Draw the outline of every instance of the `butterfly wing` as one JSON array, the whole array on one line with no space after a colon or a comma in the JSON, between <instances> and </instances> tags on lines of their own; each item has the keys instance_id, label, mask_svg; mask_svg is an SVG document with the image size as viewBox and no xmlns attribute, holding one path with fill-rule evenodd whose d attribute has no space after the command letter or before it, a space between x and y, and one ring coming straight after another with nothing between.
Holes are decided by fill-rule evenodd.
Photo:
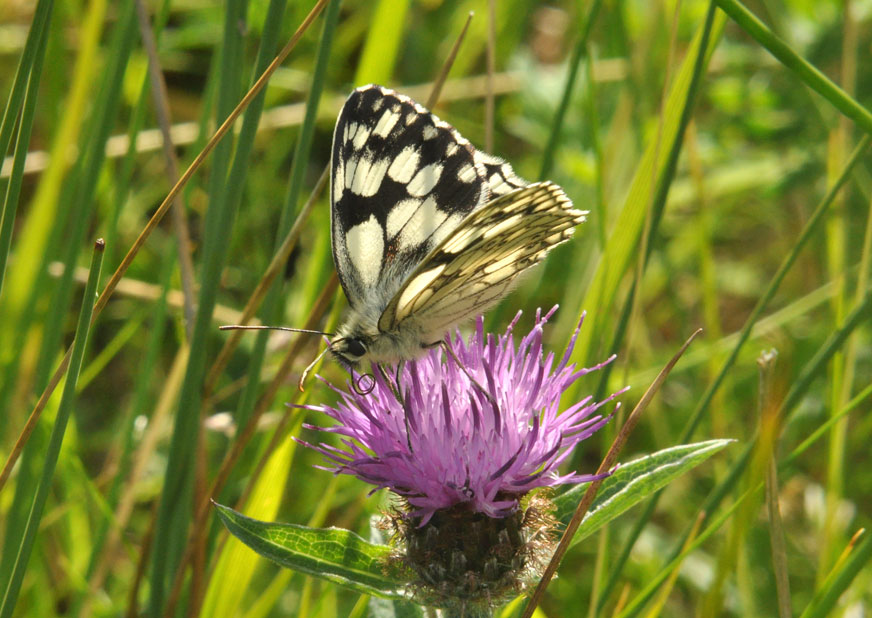
<instances>
[{"instance_id":1,"label":"butterfly wing","mask_svg":"<svg viewBox=\"0 0 872 618\"><path fill-rule=\"evenodd\" d=\"M359 88L350 95L340 113L334 133L331 169L331 225L333 256L340 281L352 308L369 313L376 311L374 321L411 271L477 207L487 202L494 190L505 191L525 183L514 175L507 163L479 152L452 127L409 98L379 86L372 85Z\"/></svg>"},{"instance_id":2,"label":"butterfly wing","mask_svg":"<svg viewBox=\"0 0 872 618\"><path fill-rule=\"evenodd\" d=\"M586 212L575 210L561 188L549 181L526 186L501 195L473 212L427 255L388 304L379 321L379 331L391 332L402 328L411 320L426 343L438 341L448 329L486 309L507 293L520 273L541 261L550 249L568 239L577 225L585 220Z\"/></svg>"}]
</instances>

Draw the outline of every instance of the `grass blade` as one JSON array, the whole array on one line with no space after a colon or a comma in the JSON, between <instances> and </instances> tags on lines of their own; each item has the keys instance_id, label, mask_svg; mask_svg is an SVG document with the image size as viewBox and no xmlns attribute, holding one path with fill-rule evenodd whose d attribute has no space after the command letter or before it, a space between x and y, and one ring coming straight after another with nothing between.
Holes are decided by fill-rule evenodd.
<instances>
[{"instance_id":1,"label":"grass blade","mask_svg":"<svg viewBox=\"0 0 872 618\"><path fill-rule=\"evenodd\" d=\"M311 148L317 111L324 85L324 79L339 13L340 0L334 0L328 4L324 18L324 25L305 115L296 146L287 196L275 240L276 246L280 246L286 229L290 227L293 212L299 198ZM257 557L232 545L226 545L217 560L215 574L210 581L204 605L205 615L228 616L239 616L242 598L260 561ZM247 500L248 510L258 518L273 519L280 505L272 488L285 485L289 473L295 445L287 436L269 459L262 478L257 482L251 498ZM249 360L248 379L234 418L241 428L250 422L262 385L260 377L267 347L267 333L260 333ZM266 300L264 311L265 323L276 323L281 313L282 285L274 283ZM265 33L263 47L268 49L270 45ZM281 23L276 16L267 20ZM243 439L243 433L237 433L237 439Z\"/></svg>"},{"instance_id":2,"label":"grass blade","mask_svg":"<svg viewBox=\"0 0 872 618\"><path fill-rule=\"evenodd\" d=\"M765 477L765 491L772 561L775 576L779 613L780 618L788 618L792 615L786 546L784 539L784 529L779 500L779 488L775 456L778 417L774 414L777 408L772 393L772 386L776 355L775 349L762 352L758 359L758 365L760 369L759 422L761 438L758 445L759 464Z\"/></svg>"},{"instance_id":3,"label":"grass blade","mask_svg":"<svg viewBox=\"0 0 872 618\"><path fill-rule=\"evenodd\" d=\"M225 262L229 243L229 229L233 216L231 201L226 195L227 175L233 144L228 140L223 140L215 146L209 183L209 204L204 223L202 258L196 314L190 344L191 351L177 408L156 524L152 555L151 588L147 614L155 618L163 613L166 592L179 566L188 533L195 466L195 448L198 438L203 376L205 369L208 339L211 329L211 316L216 301L220 275ZM241 81L240 55L242 50L241 32L237 24L245 22L246 0L230 0L225 7L223 37L221 47L218 93L216 116L222 119L230 116L238 98Z\"/></svg>"},{"instance_id":4,"label":"grass blade","mask_svg":"<svg viewBox=\"0 0 872 618\"><path fill-rule=\"evenodd\" d=\"M802 613L801 618L824 618L830 615L839 599L860 572L872 558L872 535L862 529L851 542L845 553L832 570L821 587L815 594L813 599ZM862 539L857 545L857 537L862 534Z\"/></svg>"},{"instance_id":5,"label":"grass blade","mask_svg":"<svg viewBox=\"0 0 872 618\"><path fill-rule=\"evenodd\" d=\"M827 100L847 117L851 119L868 134L872 134L872 113L850 96L815 67L800 56L742 4L736 0L716 0L719 7L726 13L744 30L756 40L785 66L792 71L808 86Z\"/></svg>"},{"instance_id":6,"label":"grass blade","mask_svg":"<svg viewBox=\"0 0 872 618\"><path fill-rule=\"evenodd\" d=\"M547 143L543 151L541 168L539 174L539 181L546 180L551 173L553 167L554 159L566 114L571 98L581 61L587 49L588 40L593 24L595 23L602 5L602 0L594 0L587 12L585 22L574 48L568 66L568 75L561 99L554 117ZM593 74L588 71L588 76L591 82L593 81Z\"/></svg>"},{"instance_id":7,"label":"grass blade","mask_svg":"<svg viewBox=\"0 0 872 618\"><path fill-rule=\"evenodd\" d=\"M14 221L16 216L26 156L29 147L35 107L47 44L49 27L53 4L53 0L41 0L38 4L7 104L0 129L0 158L5 157L23 96L23 105L21 110L14 156L13 169L7 184L2 210L0 214L0 295L2 293Z\"/></svg>"},{"instance_id":8,"label":"grass blade","mask_svg":"<svg viewBox=\"0 0 872 618\"><path fill-rule=\"evenodd\" d=\"M367 33L366 39L354 79L354 85L362 85L370 83L386 84L392 79L395 65L404 33L405 19L409 6L409 0L379 0L375 7Z\"/></svg>"},{"instance_id":9,"label":"grass blade","mask_svg":"<svg viewBox=\"0 0 872 618\"><path fill-rule=\"evenodd\" d=\"M637 167L626 201L617 219L592 281L579 308L578 313L583 309L589 310L595 322L591 328L584 329L580 335L572 360L578 364L585 365L593 351L593 336L602 332L600 326L611 306L619 284L631 262L642 231L650 198L656 191L654 179L662 180L662 190L667 190L671 177L662 174L667 162L655 160L658 144L650 143ZM722 31L725 20L719 13L708 27L702 25L694 38L681 68L669 93L665 107L666 113L662 129L662 143L669 145L671 150L674 144L680 145L679 133L683 111L690 108L692 93L690 89L694 74L704 69ZM709 44L702 49L701 44L705 35ZM697 70L697 59L702 63Z\"/></svg>"},{"instance_id":10,"label":"grass blade","mask_svg":"<svg viewBox=\"0 0 872 618\"><path fill-rule=\"evenodd\" d=\"M91 318L102 262L104 244L101 238L95 244L77 327L66 381L51 436L42 466L42 471L18 547L15 551L15 559L9 579L0 600L0 618L10 618L13 613L35 538L51 486L67 424L75 404L77 381L87 345Z\"/></svg>"}]
</instances>

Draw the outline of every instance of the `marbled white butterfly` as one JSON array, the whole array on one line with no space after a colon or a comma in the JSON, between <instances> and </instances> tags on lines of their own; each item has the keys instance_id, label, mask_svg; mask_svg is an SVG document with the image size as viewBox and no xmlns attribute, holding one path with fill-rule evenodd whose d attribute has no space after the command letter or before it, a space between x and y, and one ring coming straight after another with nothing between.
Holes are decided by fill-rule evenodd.
<instances>
[{"instance_id":1,"label":"marbled white butterfly","mask_svg":"<svg viewBox=\"0 0 872 618\"><path fill-rule=\"evenodd\" d=\"M363 360L391 363L417 358L428 348L438 344L450 328L481 312L507 294L519 274L542 260L551 248L569 239L575 226L585 220L586 212L576 211L560 187L550 182L529 184L515 175L509 163L477 150L450 125L407 97L374 84L354 90L338 116L333 139L331 171L331 217L332 249L337 273L351 308L351 316L330 341L330 349L339 360L354 368Z\"/></svg>"}]
</instances>

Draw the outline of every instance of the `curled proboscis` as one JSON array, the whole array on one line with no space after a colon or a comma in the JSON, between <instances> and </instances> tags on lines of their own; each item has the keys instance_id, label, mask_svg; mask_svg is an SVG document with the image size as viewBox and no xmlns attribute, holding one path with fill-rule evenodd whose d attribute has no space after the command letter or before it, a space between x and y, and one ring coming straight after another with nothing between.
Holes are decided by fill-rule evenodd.
<instances>
[{"instance_id":1,"label":"curled proboscis","mask_svg":"<svg viewBox=\"0 0 872 618\"><path fill-rule=\"evenodd\" d=\"M376 383L373 375L369 374L362 374L352 378L352 384L355 391L358 395L367 395L374 390Z\"/></svg>"}]
</instances>

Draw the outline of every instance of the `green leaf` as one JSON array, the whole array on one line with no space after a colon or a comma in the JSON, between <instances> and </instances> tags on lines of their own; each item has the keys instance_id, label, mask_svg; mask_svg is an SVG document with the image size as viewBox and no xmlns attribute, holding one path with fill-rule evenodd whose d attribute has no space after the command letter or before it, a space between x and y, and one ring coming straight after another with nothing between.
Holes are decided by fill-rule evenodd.
<instances>
[{"instance_id":1,"label":"green leaf","mask_svg":"<svg viewBox=\"0 0 872 618\"><path fill-rule=\"evenodd\" d=\"M408 0L380 0L377 4L371 22L356 73L354 85L362 85L368 83L387 83L391 81L404 33L405 19L409 6Z\"/></svg>"},{"instance_id":2,"label":"green leaf","mask_svg":"<svg viewBox=\"0 0 872 618\"><path fill-rule=\"evenodd\" d=\"M740 2L736 0L716 0L719 8L729 15L743 30L757 41L786 67L792 71L808 86L827 100L843 114L852 120L866 132L872 133L872 113L861 104L824 75L821 71L800 56Z\"/></svg>"},{"instance_id":3,"label":"green leaf","mask_svg":"<svg viewBox=\"0 0 872 618\"><path fill-rule=\"evenodd\" d=\"M406 598L402 591L405 581L386 573L383 562L390 552L390 547L371 543L351 531L338 528L311 528L299 525L264 522L247 517L229 508L216 503L215 507L220 518L230 532L259 554L281 566L326 579L362 593L387 598Z\"/></svg>"},{"instance_id":4,"label":"green leaf","mask_svg":"<svg viewBox=\"0 0 872 618\"><path fill-rule=\"evenodd\" d=\"M812 600L802 614L800 618L814 618L830 616L839 599L865 567L872 557L872 535L865 533L862 539L851 551L847 558L839 562L816 592Z\"/></svg>"},{"instance_id":5,"label":"green leaf","mask_svg":"<svg viewBox=\"0 0 872 618\"><path fill-rule=\"evenodd\" d=\"M592 280L577 310L579 317L584 309L592 312L585 327L580 332L571 360L583 366L589 361L591 352L598 347L593 337L605 331L600 325L607 314L614 310L613 302L625 274L638 254L638 246L652 198L658 189L657 183L665 171L670 159L667 153L679 147L695 92L690 86L700 87L694 78L698 55L703 54L700 70L704 71L711 56L720 39L726 20L723 14L717 13L708 36L706 25L701 26L687 50L684 60L671 86L664 105L658 139L649 142L637 166L624 203L611 229L611 233ZM701 50L703 42L707 37L707 46Z\"/></svg>"},{"instance_id":6,"label":"green leaf","mask_svg":"<svg viewBox=\"0 0 872 618\"><path fill-rule=\"evenodd\" d=\"M572 544L582 540L625 511L678 477L695 467L729 444L733 440L719 439L667 448L623 465L604 481L590 510L582 522ZM557 507L556 518L565 525L571 517L587 486L579 485L556 497L554 502Z\"/></svg>"}]
</instances>

